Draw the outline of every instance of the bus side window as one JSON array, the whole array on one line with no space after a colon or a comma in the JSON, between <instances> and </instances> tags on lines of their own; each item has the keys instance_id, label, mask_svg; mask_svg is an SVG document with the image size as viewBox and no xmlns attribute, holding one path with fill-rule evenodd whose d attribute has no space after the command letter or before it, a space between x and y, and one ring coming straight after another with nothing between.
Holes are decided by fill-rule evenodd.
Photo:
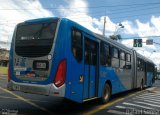
<instances>
[{"instance_id":1,"label":"bus side window","mask_svg":"<svg viewBox=\"0 0 160 115\"><path fill-rule=\"evenodd\" d=\"M144 60L141 60L141 71L144 71Z\"/></svg>"},{"instance_id":2,"label":"bus side window","mask_svg":"<svg viewBox=\"0 0 160 115\"><path fill-rule=\"evenodd\" d=\"M126 56L126 69L131 69L131 55L127 53Z\"/></svg>"},{"instance_id":3,"label":"bus side window","mask_svg":"<svg viewBox=\"0 0 160 115\"><path fill-rule=\"evenodd\" d=\"M90 38L85 37L85 64L94 65L98 64L96 63L97 61L97 50L96 43L89 39Z\"/></svg>"},{"instance_id":4,"label":"bus side window","mask_svg":"<svg viewBox=\"0 0 160 115\"><path fill-rule=\"evenodd\" d=\"M137 60L137 70L141 69L140 68L139 66L140 64L139 65L140 62L138 57Z\"/></svg>"},{"instance_id":5,"label":"bus side window","mask_svg":"<svg viewBox=\"0 0 160 115\"><path fill-rule=\"evenodd\" d=\"M122 50L120 53L120 67L121 69L125 69L126 68L125 65L126 67L125 62L125 54Z\"/></svg>"},{"instance_id":6,"label":"bus side window","mask_svg":"<svg viewBox=\"0 0 160 115\"><path fill-rule=\"evenodd\" d=\"M72 38L71 43L72 52L74 56L79 63L82 61L82 34L79 30L75 29L72 29L72 36L71 40Z\"/></svg>"},{"instance_id":7,"label":"bus side window","mask_svg":"<svg viewBox=\"0 0 160 115\"><path fill-rule=\"evenodd\" d=\"M142 71L143 71L143 61L144 60L140 59L139 70Z\"/></svg>"},{"instance_id":8,"label":"bus side window","mask_svg":"<svg viewBox=\"0 0 160 115\"><path fill-rule=\"evenodd\" d=\"M112 65L111 63L112 67L114 67L119 68L119 50L117 48L113 47L112 48L112 63L111 61Z\"/></svg>"},{"instance_id":9,"label":"bus side window","mask_svg":"<svg viewBox=\"0 0 160 115\"><path fill-rule=\"evenodd\" d=\"M111 64L111 59L110 52L110 48L108 44L101 43L101 65L106 66L110 66Z\"/></svg>"}]
</instances>

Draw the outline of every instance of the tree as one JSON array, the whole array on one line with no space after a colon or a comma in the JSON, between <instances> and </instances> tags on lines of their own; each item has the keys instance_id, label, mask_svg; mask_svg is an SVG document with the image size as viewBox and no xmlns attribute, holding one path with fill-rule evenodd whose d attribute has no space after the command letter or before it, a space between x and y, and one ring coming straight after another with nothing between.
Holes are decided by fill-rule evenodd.
<instances>
[{"instance_id":1,"label":"tree","mask_svg":"<svg viewBox=\"0 0 160 115\"><path fill-rule=\"evenodd\" d=\"M122 35L113 35L109 36L109 38L117 41L118 40L122 39L121 36Z\"/></svg>"}]
</instances>

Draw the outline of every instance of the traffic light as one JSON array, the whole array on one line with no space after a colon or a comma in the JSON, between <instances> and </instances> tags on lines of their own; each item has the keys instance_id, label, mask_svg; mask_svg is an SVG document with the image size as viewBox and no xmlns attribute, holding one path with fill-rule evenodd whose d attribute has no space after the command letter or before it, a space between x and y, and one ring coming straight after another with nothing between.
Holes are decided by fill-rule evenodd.
<instances>
[{"instance_id":1,"label":"traffic light","mask_svg":"<svg viewBox=\"0 0 160 115\"><path fill-rule=\"evenodd\" d=\"M142 39L134 39L133 46L134 47L142 47Z\"/></svg>"}]
</instances>

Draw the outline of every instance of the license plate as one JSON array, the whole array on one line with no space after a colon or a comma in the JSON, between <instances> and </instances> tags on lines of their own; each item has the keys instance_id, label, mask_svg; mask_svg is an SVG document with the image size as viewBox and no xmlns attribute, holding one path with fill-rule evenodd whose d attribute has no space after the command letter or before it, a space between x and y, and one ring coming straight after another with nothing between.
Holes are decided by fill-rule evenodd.
<instances>
[{"instance_id":1,"label":"license plate","mask_svg":"<svg viewBox=\"0 0 160 115\"><path fill-rule=\"evenodd\" d=\"M38 62L36 64L36 68L39 69L46 69L46 63Z\"/></svg>"},{"instance_id":2,"label":"license plate","mask_svg":"<svg viewBox=\"0 0 160 115\"><path fill-rule=\"evenodd\" d=\"M49 66L49 62L45 60L35 60L33 63L33 69L38 70L48 70Z\"/></svg>"},{"instance_id":3,"label":"license plate","mask_svg":"<svg viewBox=\"0 0 160 115\"><path fill-rule=\"evenodd\" d=\"M13 89L16 90L20 91L20 86L16 85L13 85Z\"/></svg>"}]
</instances>

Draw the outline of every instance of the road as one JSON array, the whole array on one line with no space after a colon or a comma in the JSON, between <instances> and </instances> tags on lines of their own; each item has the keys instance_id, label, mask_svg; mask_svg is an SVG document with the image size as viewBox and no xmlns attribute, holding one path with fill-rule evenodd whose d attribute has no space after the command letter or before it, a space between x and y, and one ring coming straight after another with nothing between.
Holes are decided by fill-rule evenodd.
<instances>
[{"instance_id":1,"label":"road","mask_svg":"<svg viewBox=\"0 0 160 115\"><path fill-rule=\"evenodd\" d=\"M41 115L45 115L50 114L54 115L65 114L69 115L74 114L79 114L77 115L85 114L83 115L91 114L100 115L104 114L111 115L120 115L124 114L128 115L135 114L139 115L140 114L145 115L143 114L149 115L150 112L153 115L159 115L160 113L160 81L156 81L154 85L154 87L148 88L142 91L134 90L112 96L112 97L109 103L103 105L98 101L100 100L95 100L83 103L84 104L80 104L70 101L66 100L62 98L57 98L55 97L38 95L19 92L13 91L15 92L8 91L6 88L7 81L7 77L5 76L0 76L0 114L8 115L7 114L7 113L11 113L14 115L36 115L34 114Z\"/></svg>"}]
</instances>

